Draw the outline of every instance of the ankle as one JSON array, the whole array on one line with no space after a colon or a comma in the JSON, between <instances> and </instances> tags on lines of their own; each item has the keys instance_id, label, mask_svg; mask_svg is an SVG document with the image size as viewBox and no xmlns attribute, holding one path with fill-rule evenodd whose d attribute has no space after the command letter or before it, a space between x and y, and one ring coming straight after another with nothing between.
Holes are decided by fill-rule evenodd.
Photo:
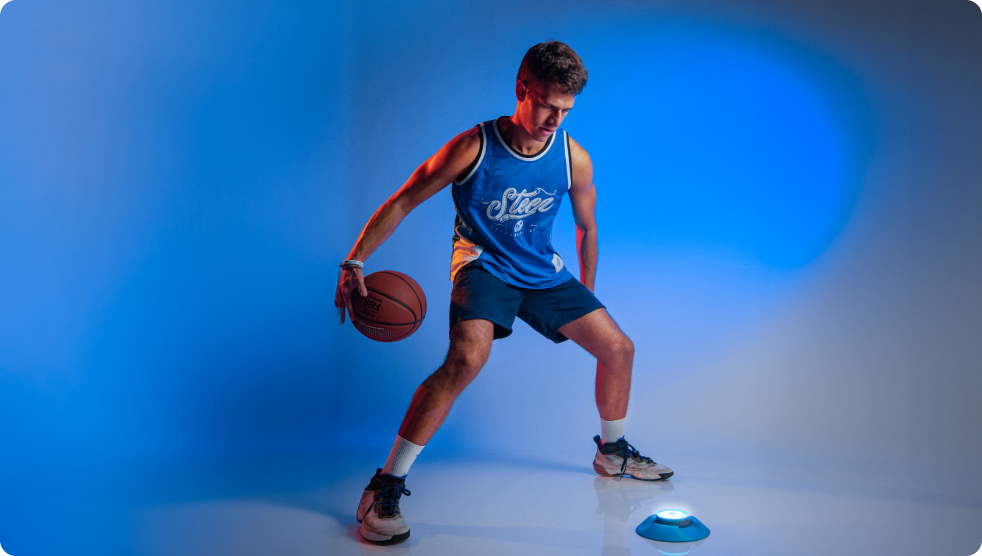
<instances>
[{"instance_id":1,"label":"ankle","mask_svg":"<svg viewBox=\"0 0 982 556\"><path fill-rule=\"evenodd\" d=\"M422 450L424 446L415 444L405 439L401 436L397 435L389 456L381 472L382 474L390 476L397 479L405 479L411 466L419 454Z\"/></svg>"},{"instance_id":2,"label":"ankle","mask_svg":"<svg viewBox=\"0 0 982 556\"><path fill-rule=\"evenodd\" d=\"M601 444L614 443L624 437L625 422L626 418L609 421L601 419Z\"/></svg>"}]
</instances>

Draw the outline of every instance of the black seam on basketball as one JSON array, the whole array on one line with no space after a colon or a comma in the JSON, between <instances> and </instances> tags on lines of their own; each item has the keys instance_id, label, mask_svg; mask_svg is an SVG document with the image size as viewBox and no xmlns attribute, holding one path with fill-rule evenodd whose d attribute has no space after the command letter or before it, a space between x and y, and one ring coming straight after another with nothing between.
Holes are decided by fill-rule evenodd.
<instances>
[{"instance_id":1,"label":"black seam on basketball","mask_svg":"<svg viewBox=\"0 0 982 556\"><path fill-rule=\"evenodd\" d=\"M385 343L398 341L412 334L416 329L411 330L403 335L387 337L388 338L376 337L370 336L366 334L355 324L355 328L365 337L372 340ZM368 326L372 328L376 328L351 318L352 325L356 322L365 326ZM393 325L396 326L406 326L404 325Z\"/></svg>"},{"instance_id":2,"label":"black seam on basketball","mask_svg":"<svg viewBox=\"0 0 982 556\"><path fill-rule=\"evenodd\" d=\"M382 323L371 321L375 324L361 323L374 328L405 326L413 325L421 321L417 321L402 323ZM369 318L365 320L370 320Z\"/></svg>"},{"instance_id":3,"label":"black seam on basketball","mask_svg":"<svg viewBox=\"0 0 982 556\"><path fill-rule=\"evenodd\" d=\"M358 321L365 325L374 328L394 327L401 326L407 326L416 324L422 321L417 319L416 321L403 323L383 323L372 321L375 324L367 324L369 323ZM360 315L359 318L363 318ZM367 320L372 320L370 319L364 319Z\"/></svg>"},{"instance_id":4,"label":"black seam on basketball","mask_svg":"<svg viewBox=\"0 0 982 556\"><path fill-rule=\"evenodd\" d=\"M398 341L412 334L415 330L411 330L399 336L393 336L384 338L378 337L379 338L374 338L367 336L364 337L385 343ZM399 326L405 326L404 324Z\"/></svg>"},{"instance_id":5,"label":"black seam on basketball","mask_svg":"<svg viewBox=\"0 0 982 556\"><path fill-rule=\"evenodd\" d=\"M421 311L423 311L424 315L418 317L417 321L420 323L425 315L425 311L424 304L419 298L419 296L416 292L416 288L402 277L390 271L380 271L380 272L388 274L398 278L403 281L406 285L410 287L417 299ZM409 309L415 315L415 311L413 311L408 307L405 308Z\"/></svg>"},{"instance_id":6,"label":"black seam on basketball","mask_svg":"<svg viewBox=\"0 0 982 556\"><path fill-rule=\"evenodd\" d=\"M411 308L397 300L392 298L387 295L381 294L381 292L372 292L381 295L387 300L394 302L403 307L410 313L415 317L417 317L416 312ZM399 326L404 324L392 324L384 323L390 326ZM386 271L381 271L378 273L383 273L392 274ZM417 318L415 322L421 321L423 318ZM403 323L406 324L414 324L412 323ZM414 289L413 293L416 295ZM383 324L382 322L377 324ZM418 294L417 299L418 301Z\"/></svg>"}]
</instances>

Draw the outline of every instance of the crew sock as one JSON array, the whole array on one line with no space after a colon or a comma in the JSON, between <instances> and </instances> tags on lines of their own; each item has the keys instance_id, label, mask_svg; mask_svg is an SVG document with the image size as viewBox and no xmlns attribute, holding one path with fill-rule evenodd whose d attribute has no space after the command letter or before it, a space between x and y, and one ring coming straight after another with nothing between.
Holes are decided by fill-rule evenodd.
<instances>
[{"instance_id":1,"label":"crew sock","mask_svg":"<svg viewBox=\"0 0 982 556\"><path fill-rule=\"evenodd\" d=\"M625 422L626 418L612 421L601 420L602 429L601 434L602 443L606 444L607 443L615 442L624 437Z\"/></svg>"},{"instance_id":2,"label":"crew sock","mask_svg":"<svg viewBox=\"0 0 982 556\"><path fill-rule=\"evenodd\" d=\"M412 464L421 451L425 447L414 444L397 435L387 460L381 472L397 478L405 478Z\"/></svg>"}]
</instances>

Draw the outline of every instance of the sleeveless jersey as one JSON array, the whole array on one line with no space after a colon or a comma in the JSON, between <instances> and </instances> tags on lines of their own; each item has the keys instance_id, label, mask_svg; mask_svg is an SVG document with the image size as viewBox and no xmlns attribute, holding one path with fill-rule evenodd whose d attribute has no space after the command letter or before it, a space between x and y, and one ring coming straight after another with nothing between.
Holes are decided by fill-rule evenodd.
<instances>
[{"instance_id":1,"label":"sleeveless jersey","mask_svg":"<svg viewBox=\"0 0 982 556\"><path fill-rule=\"evenodd\" d=\"M477 259L488 272L510 285L533 289L549 288L569 280L572 276L551 244L552 224L571 182L568 136L561 128L554 132L540 152L532 156L521 155L509 147L499 130L495 119L477 125L481 134L480 154L474 167L465 177L453 182L451 189L456 212L451 269L451 281L462 267Z\"/></svg>"}]
</instances>

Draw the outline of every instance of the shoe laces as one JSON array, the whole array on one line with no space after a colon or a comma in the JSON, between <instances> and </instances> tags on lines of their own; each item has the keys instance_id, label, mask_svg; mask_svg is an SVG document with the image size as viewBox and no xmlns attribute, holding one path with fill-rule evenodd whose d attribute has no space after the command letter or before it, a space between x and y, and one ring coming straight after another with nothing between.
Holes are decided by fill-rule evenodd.
<instances>
[{"instance_id":1,"label":"shoe laces","mask_svg":"<svg viewBox=\"0 0 982 556\"><path fill-rule=\"evenodd\" d=\"M381 517L391 516L399 513L399 500L403 494L408 496L412 493L402 484L397 482L388 483L375 493L375 501L377 508L378 515Z\"/></svg>"},{"instance_id":2,"label":"shoe laces","mask_svg":"<svg viewBox=\"0 0 982 556\"><path fill-rule=\"evenodd\" d=\"M621 456L623 460L621 468L621 473L625 472L629 458L642 464L654 464L655 462L650 458L640 455L639 451L625 440L623 437L617 441L617 447L621 452Z\"/></svg>"}]
</instances>

